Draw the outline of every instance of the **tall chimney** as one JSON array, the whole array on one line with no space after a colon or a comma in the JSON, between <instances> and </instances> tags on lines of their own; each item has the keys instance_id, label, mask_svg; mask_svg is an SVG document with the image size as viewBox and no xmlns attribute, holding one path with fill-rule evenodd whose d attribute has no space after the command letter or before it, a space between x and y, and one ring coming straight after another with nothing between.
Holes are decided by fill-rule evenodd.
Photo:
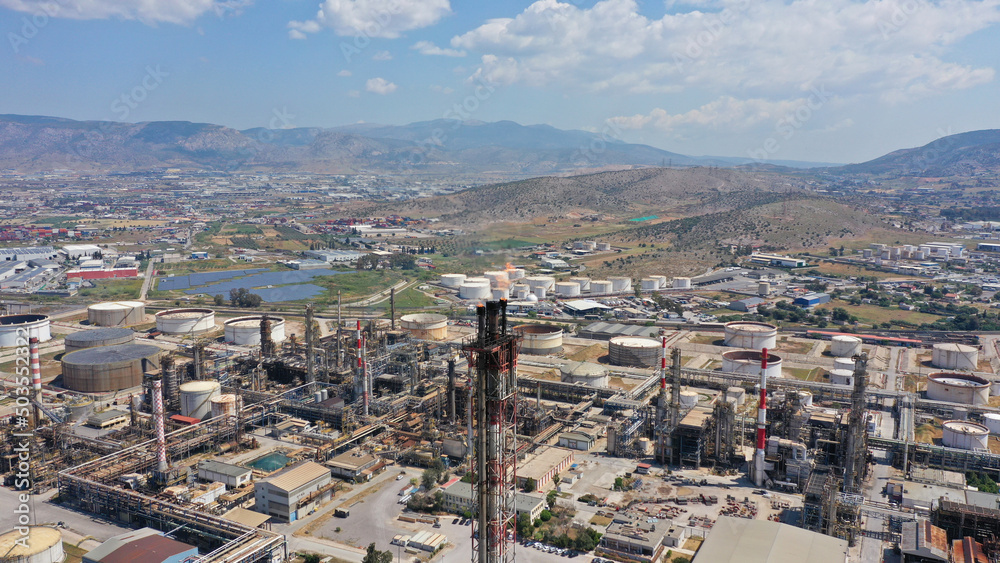
<instances>
[{"instance_id":1,"label":"tall chimney","mask_svg":"<svg viewBox=\"0 0 1000 563\"><path fill-rule=\"evenodd\" d=\"M164 473L168 468L166 450L164 424L164 409L162 391L162 378L156 377L153 381L153 408L154 422L156 429L157 470Z\"/></svg>"},{"instance_id":2,"label":"tall chimney","mask_svg":"<svg viewBox=\"0 0 1000 563\"><path fill-rule=\"evenodd\" d=\"M768 352L767 348L763 348L761 354L760 391L757 430L757 446L755 460L754 482L757 487L763 486L764 479L766 436L766 400L767 392L766 388L767 378L767 362Z\"/></svg>"},{"instance_id":3,"label":"tall chimney","mask_svg":"<svg viewBox=\"0 0 1000 563\"><path fill-rule=\"evenodd\" d=\"M449 358L447 363L448 375L448 412L451 424L455 424L457 420L456 403L456 357Z\"/></svg>"},{"instance_id":4,"label":"tall chimney","mask_svg":"<svg viewBox=\"0 0 1000 563\"><path fill-rule=\"evenodd\" d=\"M40 366L39 347L39 338L33 336L29 338L29 350L33 389L33 398L35 402L40 403L42 399L42 392ZM38 404L34 405L34 426L37 427L40 421L40 414Z\"/></svg>"}]
</instances>

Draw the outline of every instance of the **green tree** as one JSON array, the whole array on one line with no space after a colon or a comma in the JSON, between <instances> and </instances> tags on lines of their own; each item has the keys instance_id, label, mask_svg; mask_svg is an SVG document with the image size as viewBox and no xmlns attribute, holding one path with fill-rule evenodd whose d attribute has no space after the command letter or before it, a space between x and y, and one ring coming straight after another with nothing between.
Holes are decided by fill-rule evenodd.
<instances>
[{"instance_id":1,"label":"green tree","mask_svg":"<svg viewBox=\"0 0 1000 563\"><path fill-rule=\"evenodd\" d=\"M525 492L529 493L534 491L536 487L536 483L534 479L529 477L525 481L524 488Z\"/></svg>"},{"instance_id":2,"label":"green tree","mask_svg":"<svg viewBox=\"0 0 1000 563\"><path fill-rule=\"evenodd\" d=\"M552 514L549 510L545 509L540 513L539 517L542 521L543 522L547 522L552 519Z\"/></svg>"},{"instance_id":3,"label":"green tree","mask_svg":"<svg viewBox=\"0 0 1000 563\"><path fill-rule=\"evenodd\" d=\"M437 482L440 475L438 471L433 468L427 468L423 473L421 479L421 483L424 489L428 491L432 489Z\"/></svg>"},{"instance_id":4,"label":"green tree","mask_svg":"<svg viewBox=\"0 0 1000 563\"><path fill-rule=\"evenodd\" d=\"M518 519L517 530L519 537L526 538L531 537L534 532L534 528L531 523L530 516L527 512L522 512Z\"/></svg>"},{"instance_id":5,"label":"green tree","mask_svg":"<svg viewBox=\"0 0 1000 563\"><path fill-rule=\"evenodd\" d=\"M218 294L216 295L215 295L213 300L216 307L217 306L223 306L225 303L225 298L222 294Z\"/></svg>"},{"instance_id":6,"label":"green tree","mask_svg":"<svg viewBox=\"0 0 1000 563\"><path fill-rule=\"evenodd\" d=\"M393 557L391 551L381 551L376 549L376 544L373 542L368 546L366 554L362 560L362 563L392 563Z\"/></svg>"},{"instance_id":7,"label":"green tree","mask_svg":"<svg viewBox=\"0 0 1000 563\"><path fill-rule=\"evenodd\" d=\"M303 556L304 563L319 563L321 559L320 555L312 553L310 553Z\"/></svg>"}]
</instances>

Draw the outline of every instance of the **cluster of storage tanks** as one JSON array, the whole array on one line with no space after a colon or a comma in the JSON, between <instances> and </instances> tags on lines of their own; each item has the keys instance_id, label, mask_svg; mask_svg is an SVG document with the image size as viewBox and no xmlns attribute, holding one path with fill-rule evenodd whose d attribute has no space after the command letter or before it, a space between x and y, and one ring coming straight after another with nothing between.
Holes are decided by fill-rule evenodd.
<instances>
[{"instance_id":1,"label":"cluster of storage tanks","mask_svg":"<svg viewBox=\"0 0 1000 563\"><path fill-rule=\"evenodd\" d=\"M577 297L585 294L593 296L625 294L633 292L633 281L630 277L622 276L609 277L605 280L593 280L587 277L572 277L564 281L557 281L554 276L544 275L527 276L524 269L513 268L505 270L487 271L480 277L470 277L463 274L451 273L442 275L439 282L443 286L457 291L460 298L472 300L497 299L501 298L532 301L553 296L563 298ZM668 289L671 283L665 275L652 275L639 280L641 291L654 291ZM691 287L690 278L673 278L673 288L687 289Z\"/></svg>"},{"instance_id":2,"label":"cluster of storage tanks","mask_svg":"<svg viewBox=\"0 0 1000 563\"><path fill-rule=\"evenodd\" d=\"M221 385L216 381L202 380L184 382L179 388L180 394L181 415L201 419L224 415L235 416L240 407L238 397L232 394L221 394Z\"/></svg>"}]
</instances>

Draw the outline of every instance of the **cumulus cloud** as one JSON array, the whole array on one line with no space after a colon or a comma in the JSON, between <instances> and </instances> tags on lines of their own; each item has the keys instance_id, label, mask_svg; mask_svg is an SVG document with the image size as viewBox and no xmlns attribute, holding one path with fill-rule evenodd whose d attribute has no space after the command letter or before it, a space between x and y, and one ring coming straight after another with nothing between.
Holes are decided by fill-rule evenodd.
<instances>
[{"instance_id":1,"label":"cumulus cloud","mask_svg":"<svg viewBox=\"0 0 1000 563\"><path fill-rule=\"evenodd\" d=\"M386 50L376 52L372 57L372 60L379 61L387 61L392 60L393 56L390 52Z\"/></svg>"},{"instance_id":2,"label":"cumulus cloud","mask_svg":"<svg viewBox=\"0 0 1000 563\"><path fill-rule=\"evenodd\" d=\"M451 12L450 0L324 0L320 5L316 16L313 20L288 22L289 28L305 33L314 33L321 28L330 28L340 36L359 36L389 38L396 38L406 31L431 26Z\"/></svg>"},{"instance_id":3,"label":"cumulus cloud","mask_svg":"<svg viewBox=\"0 0 1000 563\"><path fill-rule=\"evenodd\" d=\"M439 56L458 57L462 57L466 55L466 52L462 50L443 48L436 45L429 41L419 41L410 48L424 55Z\"/></svg>"},{"instance_id":4,"label":"cumulus cloud","mask_svg":"<svg viewBox=\"0 0 1000 563\"><path fill-rule=\"evenodd\" d=\"M635 0L602 0L590 7L554 0L538 0L514 17L494 19L451 39L451 47L477 53L482 57L474 76L494 83L518 83L541 86L554 84L600 92L667 93L692 89L720 93L738 90L756 98L789 98L819 83L846 94L876 94L888 103L992 82L994 69L946 61L949 46L1000 21L1000 0L865 0L705 0L676 2L676 10L658 19L642 15Z\"/></svg>"},{"instance_id":5,"label":"cumulus cloud","mask_svg":"<svg viewBox=\"0 0 1000 563\"><path fill-rule=\"evenodd\" d=\"M397 88L397 85L380 77L376 77L366 81L366 90L377 94L384 95L394 92Z\"/></svg>"},{"instance_id":6,"label":"cumulus cloud","mask_svg":"<svg viewBox=\"0 0 1000 563\"><path fill-rule=\"evenodd\" d=\"M161 23L187 24L206 13L211 13L218 16L237 15L249 4L251 0L145 0L141 2L129 0L0 0L0 6L16 11L41 14L53 17L85 20L114 18L126 20L137 20L150 25Z\"/></svg>"},{"instance_id":7,"label":"cumulus cloud","mask_svg":"<svg viewBox=\"0 0 1000 563\"><path fill-rule=\"evenodd\" d=\"M754 99L740 100L731 96L724 96L684 113L672 114L661 108L655 108L647 114L638 114L630 116L618 116L610 118L608 122L619 129L626 130L635 130L651 128L664 132L671 132L680 127L687 125L694 125L702 127L725 128L731 130L746 129L763 122L772 122L809 104L810 100L806 98L780 101L771 101L763 99ZM814 105L821 102L813 101Z\"/></svg>"},{"instance_id":8,"label":"cumulus cloud","mask_svg":"<svg viewBox=\"0 0 1000 563\"><path fill-rule=\"evenodd\" d=\"M352 72L349 70L345 69L340 71L337 74L337 76L342 77L348 77L352 76Z\"/></svg>"}]
</instances>

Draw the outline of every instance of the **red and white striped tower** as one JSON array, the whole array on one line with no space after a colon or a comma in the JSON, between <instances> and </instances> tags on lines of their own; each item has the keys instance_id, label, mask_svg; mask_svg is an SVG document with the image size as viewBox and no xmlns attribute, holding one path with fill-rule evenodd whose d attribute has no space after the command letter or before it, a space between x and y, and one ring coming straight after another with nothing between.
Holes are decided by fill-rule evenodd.
<instances>
[{"instance_id":1,"label":"red and white striped tower","mask_svg":"<svg viewBox=\"0 0 1000 563\"><path fill-rule=\"evenodd\" d=\"M164 473L168 468L166 450L164 424L164 409L162 391L162 378L156 377L153 381L153 414L156 431L157 470Z\"/></svg>"},{"instance_id":2,"label":"red and white striped tower","mask_svg":"<svg viewBox=\"0 0 1000 563\"><path fill-rule=\"evenodd\" d=\"M766 429L766 400L767 395L766 384L767 378L766 374L767 368L767 360L768 352L767 348L763 348L761 354L760 391L760 399L758 412L757 433L757 446L755 460L754 482L757 487L763 486L765 465Z\"/></svg>"},{"instance_id":3,"label":"red and white striped tower","mask_svg":"<svg viewBox=\"0 0 1000 563\"><path fill-rule=\"evenodd\" d=\"M656 407L656 419L654 423L654 431L657 442L657 456L663 463L664 459L663 454L665 447L667 418L666 379L666 343L667 339L664 335L662 342L660 373L660 388L658 400Z\"/></svg>"},{"instance_id":4,"label":"red and white striped tower","mask_svg":"<svg viewBox=\"0 0 1000 563\"><path fill-rule=\"evenodd\" d=\"M32 394L34 401L40 402L42 392L40 366L39 345L39 338L33 336L29 338L29 347L30 365L32 376L33 394ZM37 428L40 421L39 407L35 404L34 411L34 423Z\"/></svg>"},{"instance_id":5,"label":"red and white striped tower","mask_svg":"<svg viewBox=\"0 0 1000 563\"><path fill-rule=\"evenodd\" d=\"M371 390L367 357L367 335L362 335L362 356L363 360L362 365L362 370L364 386L363 403L364 401L364 414L367 418L370 414L369 410Z\"/></svg>"}]
</instances>

